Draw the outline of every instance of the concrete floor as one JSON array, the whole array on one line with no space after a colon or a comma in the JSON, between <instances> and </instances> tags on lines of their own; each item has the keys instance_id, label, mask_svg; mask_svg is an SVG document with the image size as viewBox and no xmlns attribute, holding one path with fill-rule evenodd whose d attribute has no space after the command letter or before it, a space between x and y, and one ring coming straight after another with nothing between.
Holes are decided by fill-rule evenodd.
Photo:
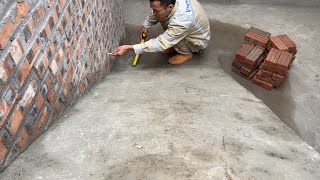
<instances>
[{"instance_id":1,"label":"concrete floor","mask_svg":"<svg viewBox=\"0 0 320 180\"><path fill-rule=\"evenodd\" d=\"M240 29L219 23L212 23L213 30L212 34L213 36L210 48L210 51L216 51L213 55L220 58L221 67L239 83L260 99L287 125L292 129L310 145L320 152L320 123L319 119L320 115L320 56L319 52L320 46L320 0L307 1L295 0L280 0L282 1L269 0L199 0L205 9L210 19L238 26L245 29ZM231 73L232 56L240 45L241 37L250 26L254 26L270 32L274 35L287 34L297 43L298 51L294 64L283 86L271 93L265 91ZM135 24L142 24L144 17L150 13L150 8L144 8L149 6L148 1L140 0L135 0L131 1L125 1L127 6L131 8L129 11L125 11L128 23ZM222 35L215 31L225 31ZM305 2L303 7L295 5L301 5L301 2ZM235 34L240 34L240 36L235 36ZM228 33L227 37L225 33Z\"/></svg>"},{"instance_id":2,"label":"concrete floor","mask_svg":"<svg viewBox=\"0 0 320 180\"><path fill-rule=\"evenodd\" d=\"M302 42L299 56L284 88L273 93L267 93L228 73L229 63L233 53L240 45L244 29L238 26L226 24L212 19L213 36L209 49L189 62L180 66L171 66L166 62L170 55L152 54L143 54L136 68L130 66L134 53L129 53L120 59L111 74L89 94L81 100L55 125L47 133L41 137L7 169L0 175L0 179L269 179L320 179L320 155L283 123L283 117L274 111L274 99L279 98L282 113L287 112L288 120L297 119L302 122L296 115L300 108L291 109L291 104L284 108L282 102L289 99L283 93L288 85L295 88L292 77L295 71L314 73L316 69L309 64L320 55L313 53L302 60L303 55L309 52L315 52L318 45L308 49L307 44L317 45L316 33L293 37L298 38L311 38L309 42ZM227 23L240 24L241 17L249 14L239 10L246 7L257 13L266 12L268 8L278 13L276 6L214 4L209 1L203 1L210 17ZM127 24L127 42L139 42L134 34L137 30L138 25L149 10L145 0L125 1ZM310 8L282 7L288 11L297 12L295 19L312 18L320 13ZM296 105L302 102L309 106L306 95L293 88L290 100ZM309 75L301 84L305 84L310 94L315 98L319 86L311 86L313 76ZM245 26L254 25L266 29L254 15L243 19ZM269 105L264 98L258 99L260 93L273 98ZM293 17L288 15L283 18L294 24ZM150 36L154 36L161 31L158 26ZM308 116L316 117L311 110L305 120L309 122ZM282 24L273 17L270 22ZM278 29L269 32L278 33L280 28ZM257 89L257 94L252 94ZM260 24L251 23L256 21Z\"/></svg>"}]
</instances>

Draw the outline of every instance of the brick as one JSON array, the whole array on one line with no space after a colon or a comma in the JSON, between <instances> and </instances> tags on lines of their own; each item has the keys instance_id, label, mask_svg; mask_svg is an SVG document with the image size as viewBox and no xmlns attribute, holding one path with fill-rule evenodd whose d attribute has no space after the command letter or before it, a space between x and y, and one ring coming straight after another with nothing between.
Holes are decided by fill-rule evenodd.
<instances>
[{"instance_id":1,"label":"brick","mask_svg":"<svg viewBox=\"0 0 320 180\"><path fill-rule=\"evenodd\" d=\"M273 71L274 73L279 75L284 76L288 73L288 70L274 69Z\"/></svg>"},{"instance_id":2,"label":"brick","mask_svg":"<svg viewBox=\"0 0 320 180\"><path fill-rule=\"evenodd\" d=\"M61 60L64 56L64 53L62 48L61 47L58 51L58 55Z\"/></svg>"},{"instance_id":3,"label":"brick","mask_svg":"<svg viewBox=\"0 0 320 180\"><path fill-rule=\"evenodd\" d=\"M235 62L239 63L237 64L242 64L248 54L253 50L254 46L246 44L244 44L238 51L235 56Z\"/></svg>"},{"instance_id":4,"label":"brick","mask_svg":"<svg viewBox=\"0 0 320 180\"><path fill-rule=\"evenodd\" d=\"M30 66L34 66L32 65L34 64L37 57L40 51L39 50L39 45L37 41L33 44L33 45L28 54L26 58L27 58L28 62L30 65Z\"/></svg>"},{"instance_id":5,"label":"brick","mask_svg":"<svg viewBox=\"0 0 320 180\"><path fill-rule=\"evenodd\" d=\"M244 63L251 65L253 65L255 63L255 59L254 58L258 52L257 50L259 49L255 48L246 56Z\"/></svg>"},{"instance_id":6,"label":"brick","mask_svg":"<svg viewBox=\"0 0 320 180\"><path fill-rule=\"evenodd\" d=\"M22 112L20 111L20 107L18 106L15 110L13 114L12 118L10 122L10 129L12 134L15 135L16 135L16 134L21 123L23 118L22 116Z\"/></svg>"},{"instance_id":7,"label":"brick","mask_svg":"<svg viewBox=\"0 0 320 180\"><path fill-rule=\"evenodd\" d=\"M262 36L268 38L271 36L271 33L264 31L255 27L250 27L248 30L248 32L253 32Z\"/></svg>"},{"instance_id":8,"label":"brick","mask_svg":"<svg viewBox=\"0 0 320 180\"><path fill-rule=\"evenodd\" d=\"M32 99L34 98L35 94L35 92L32 86L30 85L32 84L29 84L27 89L21 101L20 100L20 105L22 109L23 109L27 108L31 106Z\"/></svg>"},{"instance_id":9,"label":"brick","mask_svg":"<svg viewBox=\"0 0 320 180\"><path fill-rule=\"evenodd\" d=\"M25 41L27 44L32 35L32 32L27 26L23 28L23 32L25 39Z\"/></svg>"},{"instance_id":10,"label":"brick","mask_svg":"<svg viewBox=\"0 0 320 180\"><path fill-rule=\"evenodd\" d=\"M56 96L56 93L54 89L51 89L48 95L48 99L47 97L49 103L51 104L51 102L52 104Z\"/></svg>"},{"instance_id":11,"label":"brick","mask_svg":"<svg viewBox=\"0 0 320 180\"><path fill-rule=\"evenodd\" d=\"M52 89L52 83L50 79L50 78L49 74L46 78L45 83L49 91L50 90Z\"/></svg>"},{"instance_id":12,"label":"brick","mask_svg":"<svg viewBox=\"0 0 320 180\"><path fill-rule=\"evenodd\" d=\"M250 44L256 46L258 46L262 48L265 48L267 44L269 39L266 37L260 35L254 32L247 32L245 35L245 41Z\"/></svg>"},{"instance_id":13,"label":"brick","mask_svg":"<svg viewBox=\"0 0 320 180\"><path fill-rule=\"evenodd\" d=\"M53 55L55 52L56 48L58 45L57 39L54 39L53 43L50 44L50 49Z\"/></svg>"},{"instance_id":14,"label":"brick","mask_svg":"<svg viewBox=\"0 0 320 180\"><path fill-rule=\"evenodd\" d=\"M0 32L1 36L0 37L0 49L3 49L7 44L15 27L13 23L11 21L7 21L1 29Z\"/></svg>"},{"instance_id":15,"label":"brick","mask_svg":"<svg viewBox=\"0 0 320 180\"><path fill-rule=\"evenodd\" d=\"M275 74L274 73L272 77L273 83L276 87L279 87L281 85L284 80L284 76L279 75Z\"/></svg>"},{"instance_id":16,"label":"brick","mask_svg":"<svg viewBox=\"0 0 320 180\"><path fill-rule=\"evenodd\" d=\"M263 62L263 58L262 56L263 52L264 51L257 47L253 47L255 48L246 56L245 60L242 65L244 66L248 69L256 69L260 64L262 60Z\"/></svg>"},{"instance_id":17,"label":"brick","mask_svg":"<svg viewBox=\"0 0 320 180\"><path fill-rule=\"evenodd\" d=\"M30 136L27 131L26 128L23 128L21 133L17 141L17 144L20 150L20 151L24 151L25 150Z\"/></svg>"},{"instance_id":18,"label":"brick","mask_svg":"<svg viewBox=\"0 0 320 180\"><path fill-rule=\"evenodd\" d=\"M55 62L58 67L59 67L60 61L61 63L61 59L58 53L55 58Z\"/></svg>"},{"instance_id":19,"label":"brick","mask_svg":"<svg viewBox=\"0 0 320 180\"><path fill-rule=\"evenodd\" d=\"M35 102L38 109L42 109L41 108L44 102L44 100L43 96L39 93L38 94L36 97Z\"/></svg>"},{"instance_id":20,"label":"brick","mask_svg":"<svg viewBox=\"0 0 320 180\"><path fill-rule=\"evenodd\" d=\"M281 51L280 51L276 49L272 48L269 53L265 61L265 65L268 66L269 66L269 71L274 69L281 54Z\"/></svg>"},{"instance_id":21,"label":"brick","mask_svg":"<svg viewBox=\"0 0 320 180\"><path fill-rule=\"evenodd\" d=\"M290 53L296 53L297 49L297 47L295 43L287 36L289 35L284 34L282 35L280 35L278 36L281 41L288 47Z\"/></svg>"},{"instance_id":22,"label":"brick","mask_svg":"<svg viewBox=\"0 0 320 180\"><path fill-rule=\"evenodd\" d=\"M57 82L60 84L62 80L62 77L60 73L58 71L57 78Z\"/></svg>"},{"instance_id":23,"label":"brick","mask_svg":"<svg viewBox=\"0 0 320 180\"><path fill-rule=\"evenodd\" d=\"M26 16L30 8L27 4L28 3L22 2L18 2L17 5L17 10L16 21L17 25L21 20L22 19Z\"/></svg>"},{"instance_id":24,"label":"brick","mask_svg":"<svg viewBox=\"0 0 320 180\"><path fill-rule=\"evenodd\" d=\"M10 53L9 52L6 56L6 57L4 61L4 65L5 71L6 71L8 75L10 75L15 67L15 63Z\"/></svg>"},{"instance_id":25,"label":"brick","mask_svg":"<svg viewBox=\"0 0 320 180\"><path fill-rule=\"evenodd\" d=\"M256 78L263 81L267 82L271 84L273 83L272 77L263 76L261 70L259 70L256 75Z\"/></svg>"},{"instance_id":26,"label":"brick","mask_svg":"<svg viewBox=\"0 0 320 180\"><path fill-rule=\"evenodd\" d=\"M45 71L46 69L47 71L49 61L48 63L48 60L47 55L45 52L42 57L41 56L39 60L38 58L38 61L33 65L35 66L33 66L37 73L41 76L43 76Z\"/></svg>"},{"instance_id":27,"label":"brick","mask_svg":"<svg viewBox=\"0 0 320 180\"><path fill-rule=\"evenodd\" d=\"M65 30L63 24L64 20L63 22L63 19L58 28L58 30L60 33L64 33Z\"/></svg>"},{"instance_id":28,"label":"brick","mask_svg":"<svg viewBox=\"0 0 320 180\"><path fill-rule=\"evenodd\" d=\"M52 30L54 28L55 22L53 16L51 16L48 21L50 29Z\"/></svg>"},{"instance_id":29,"label":"brick","mask_svg":"<svg viewBox=\"0 0 320 180\"><path fill-rule=\"evenodd\" d=\"M64 16L65 14L65 17L67 21L68 23L70 19L70 14L68 10L66 10Z\"/></svg>"},{"instance_id":30,"label":"brick","mask_svg":"<svg viewBox=\"0 0 320 180\"><path fill-rule=\"evenodd\" d=\"M67 95L69 89L69 86L71 82L72 75L71 74L72 71L70 70L68 73L64 86L63 91L64 96L68 96Z\"/></svg>"},{"instance_id":31,"label":"brick","mask_svg":"<svg viewBox=\"0 0 320 180\"><path fill-rule=\"evenodd\" d=\"M241 65L234 61L233 60L232 67L233 67L239 70L241 69Z\"/></svg>"},{"instance_id":32,"label":"brick","mask_svg":"<svg viewBox=\"0 0 320 180\"><path fill-rule=\"evenodd\" d=\"M23 2L18 2L17 5L17 12L15 20L15 26L14 24L15 28L16 28L24 17L26 17L26 16L28 13L30 9L30 8L27 3L22 1Z\"/></svg>"},{"instance_id":33,"label":"brick","mask_svg":"<svg viewBox=\"0 0 320 180\"><path fill-rule=\"evenodd\" d=\"M25 59L17 74L17 78L19 81L21 86L24 83L30 72L31 68L30 64L28 63L27 59Z\"/></svg>"},{"instance_id":34,"label":"brick","mask_svg":"<svg viewBox=\"0 0 320 180\"><path fill-rule=\"evenodd\" d=\"M272 72L272 67L271 67L265 64L267 63L265 61L264 64L263 62L259 68L260 69L270 72Z\"/></svg>"},{"instance_id":35,"label":"brick","mask_svg":"<svg viewBox=\"0 0 320 180\"><path fill-rule=\"evenodd\" d=\"M26 26L31 33L32 35L35 29L35 25L33 21L33 19L29 19L29 20Z\"/></svg>"},{"instance_id":36,"label":"brick","mask_svg":"<svg viewBox=\"0 0 320 180\"><path fill-rule=\"evenodd\" d=\"M59 101L57 101L54 109L54 114L60 113L59 112L61 105Z\"/></svg>"},{"instance_id":37,"label":"brick","mask_svg":"<svg viewBox=\"0 0 320 180\"><path fill-rule=\"evenodd\" d=\"M293 55L287 52L282 51L280 56L278 60L276 65L277 67L278 68L282 70L288 70L289 68L290 63L291 63L292 56Z\"/></svg>"},{"instance_id":38,"label":"brick","mask_svg":"<svg viewBox=\"0 0 320 180\"><path fill-rule=\"evenodd\" d=\"M274 74L268 71L266 71L262 69L261 70L261 76L266 77L270 77L271 79L272 76Z\"/></svg>"},{"instance_id":39,"label":"brick","mask_svg":"<svg viewBox=\"0 0 320 180\"><path fill-rule=\"evenodd\" d=\"M49 38L50 37L52 32L49 24L49 20L45 26L45 30L44 28L46 35L46 37Z\"/></svg>"},{"instance_id":40,"label":"brick","mask_svg":"<svg viewBox=\"0 0 320 180\"><path fill-rule=\"evenodd\" d=\"M251 80L256 74L259 70L260 69L258 69L254 70L248 77L248 80Z\"/></svg>"},{"instance_id":41,"label":"brick","mask_svg":"<svg viewBox=\"0 0 320 180\"><path fill-rule=\"evenodd\" d=\"M246 67L241 67L240 72L246 76L249 76L252 70L250 69L244 68Z\"/></svg>"},{"instance_id":42,"label":"brick","mask_svg":"<svg viewBox=\"0 0 320 180\"><path fill-rule=\"evenodd\" d=\"M58 17L56 8L55 7L52 13L52 17L55 25L58 21Z\"/></svg>"},{"instance_id":43,"label":"brick","mask_svg":"<svg viewBox=\"0 0 320 180\"><path fill-rule=\"evenodd\" d=\"M49 67L52 74L55 75L58 69L58 67L55 61L52 61L51 65Z\"/></svg>"},{"instance_id":44,"label":"brick","mask_svg":"<svg viewBox=\"0 0 320 180\"><path fill-rule=\"evenodd\" d=\"M8 149L6 145L4 137L1 137L0 142L0 163L3 161L8 151Z\"/></svg>"},{"instance_id":45,"label":"brick","mask_svg":"<svg viewBox=\"0 0 320 180\"><path fill-rule=\"evenodd\" d=\"M276 75L278 74L273 74L272 79L275 81L283 81L284 80L284 76Z\"/></svg>"},{"instance_id":46,"label":"brick","mask_svg":"<svg viewBox=\"0 0 320 180\"><path fill-rule=\"evenodd\" d=\"M269 42L271 46L271 47L277 49L281 51L289 51L289 49L286 45L286 44L282 42L278 36L273 36L275 37L271 37L269 38Z\"/></svg>"},{"instance_id":47,"label":"brick","mask_svg":"<svg viewBox=\"0 0 320 180\"><path fill-rule=\"evenodd\" d=\"M41 132L41 129L45 127L46 122L48 118L48 114L47 107L45 107L40 118L38 123L36 125L32 134L32 139L34 140L38 137L40 132Z\"/></svg>"},{"instance_id":48,"label":"brick","mask_svg":"<svg viewBox=\"0 0 320 180\"><path fill-rule=\"evenodd\" d=\"M0 127L2 126L6 119L12 107L13 106L11 106L3 99L0 104Z\"/></svg>"},{"instance_id":49,"label":"brick","mask_svg":"<svg viewBox=\"0 0 320 180\"><path fill-rule=\"evenodd\" d=\"M23 54L23 49L19 40L20 39L14 39L16 40L12 41L12 46L9 53L10 53L11 56L14 61L15 65L17 65L20 59Z\"/></svg>"},{"instance_id":50,"label":"brick","mask_svg":"<svg viewBox=\"0 0 320 180\"><path fill-rule=\"evenodd\" d=\"M255 76L254 76L251 81L253 83L269 91L271 91L273 87L273 85L267 82L260 80Z\"/></svg>"},{"instance_id":51,"label":"brick","mask_svg":"<svg viewBox=\"0 0 320 180\"><path fill-rule=\"evenodd\" d=\"M243 78L247 79L247 76L241 73L240 70L236 69L237 68L232 67L232 72L238 75Z\"/></svg>"},{"instance_id":52,"label":"brick","mask_svg":"<svg viewBox=\"0 0 320 180\"><path fill-rule=\"evenodd\" d=\"M6 102L10 105L14 104L14 103L18 96L18 92L15 87L14 85L11 85L5 94L4 98Z\"/></svg>"},{"instance_id":53,"label":"brick","mask_svg":"<svg viewBox=\"0 0 320 180\"><path fill-rule=\"evenodd\" d=\"M55 0L48 0L48 5L51 6L53 5L54 1Z\"/></svg>"},{"instance_id":54,"label":"brick","mask_svg":"<svg viewBox=\"0 0 320 180\"><path fill-rule=\"evenodd\" d=\"M42 4L38 6L40 7L37 8L37 12L40 18L41 18L45 17L46 13L45 12L44 7Z\"/></svg>"},{"instance_id":55,"label":"brick","mask_svg":"<svg viewBox=\"0 0 320 180\"><path fill-rule=\"evenodd\" d=\"M47 69L49 65L49 62L47 54L44 54L43 58L42 59L43 64L45 69Z\"/></svg>"},{"instance_id":56,"label":"brick","mask_svg":"<svg viewBox=\"0 0 320 180\"><path fill-rule=\"evenodd\" d=\"M37 27L40 23L41 18L38 13L33 13L32 15L32 19L34 23L34 26Z\"/></svg>"},{"instance_id":57,"label":"brick","mask_svg":"<svg viewBox=\"0 0 320 180\"><path fill-rule=\"evenodd\" d=\"M59 0L59 3L61 7L64 7L65 3L66 5L66 0Z\"/></svg>"},{"instance_id":58,"label":"brick","mask_svg":"<svg viewBox=\"0 0 320 180\"><path fill-rule=\"evenodd\" d=\"M4 66L2 65L4 64L0 64L0 84L2 84L6 83L8 78L8 74Z\"/></svg>"}]
</instances>

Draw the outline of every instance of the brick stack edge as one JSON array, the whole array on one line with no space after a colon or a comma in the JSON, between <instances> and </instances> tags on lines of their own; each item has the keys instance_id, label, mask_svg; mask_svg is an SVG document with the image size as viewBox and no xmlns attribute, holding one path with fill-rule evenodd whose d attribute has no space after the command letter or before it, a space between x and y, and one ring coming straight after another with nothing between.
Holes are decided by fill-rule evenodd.
<instances>
[{"instance_id":1,"label":"brick stack edge","mask_svg":"<svg viewBox=\"0 0 320 180\"><path fill-rule=\"evenodd\" d=\"M236 52L232 66L232 71L240 76L249 80L253 83L267 90L271 91L275 87L279 87L282 83L284 81L285 77L288 72L297 52L297 48L295 43L286 35L271 36L271 34L269 33L254 27L250 27L246 34L245 33L244 42L241 48Z\"/></svg>"},{"instance_id":2,"label":"brick stack edge","mask_svg":"<svg viewBox=\"0 0 320 180\"><path fill-rule=\"evenodd\" d=\"M0 171L3 170L41 134L45 132L77 99L88 91L95 84L108 74L114 60L107 54L112 49L117 46L124 35L124 28L122 14L122 0L107 0L103 1L95 0L61 0L23 1L13 1L0 6L1 12L4 16L0 20L0 130Z\"/></svg>"}]
</instances>

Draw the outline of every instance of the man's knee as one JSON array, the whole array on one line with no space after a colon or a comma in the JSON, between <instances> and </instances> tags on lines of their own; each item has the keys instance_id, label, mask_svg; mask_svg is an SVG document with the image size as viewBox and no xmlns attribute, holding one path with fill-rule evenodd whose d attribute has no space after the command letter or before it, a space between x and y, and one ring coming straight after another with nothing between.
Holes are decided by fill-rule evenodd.
<instances>
[{"instance_id":1,"label":"man's knee","mask_svg":"<svg viewBox=\"0 0 320 180\"><path fill-rule=\"evenodd\" d=\"M184 39L182 40L177 44L172 47L179 53L182 54L188 54L192 53L188 47L187 48L186 40Z\"/></svg>"},{"instance_id":2,"label":"man's knee","mask_svg":"<svg viewBox=\"0 0 320 180\"><path fill-rule=\"evenodd\" d=\"M198 53L200 52L208 46L208 42L206 41L201 40L197 40L195 41L186 41L186 45L192 53L193 52Z\"/></svg>"},{"instance_id":3,"label":"man's knee","mask_svg":"<svg viewBox=\"0 0 320 180\"><path fill-rule=\"evenodd\" d=\"M191 54L192 52L187 48L182 47L178 47L174 46L174 48L173 46L174 50L181 54L188 55L186 54Z\"/></svg>"}]
</instances>

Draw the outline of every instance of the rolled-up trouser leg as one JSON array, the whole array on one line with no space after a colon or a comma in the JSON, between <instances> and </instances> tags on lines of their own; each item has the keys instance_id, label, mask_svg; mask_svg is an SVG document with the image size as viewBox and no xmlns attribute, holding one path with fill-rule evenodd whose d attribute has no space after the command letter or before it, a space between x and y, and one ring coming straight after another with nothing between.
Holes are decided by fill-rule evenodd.
<instances>
[{"instance_id":1,"label":"rolled-up trouser leg","mask_svg":"<svg viewBox=\"0 0 320 180\"><path fill-rule=\"evenodd\" d=\"M178 52L178 53L183 54L185 55L193 53L189 50L189 49L188 47L185 39L182 40L177 44L172 47Z\"/></svg>"},{"instance_id":2,"label":"rolled-up trouser leg","mask_svg":"<svg viewBox=\"0 0 320 180\"><path fill-rule=\"evenodd\" d=\"M197 40L189 41L185 39L184 39L179 42L179 43L172 47L179 53L182 54L190 54L195 52L196 53L200 52L207 47L208 42L201 40Z\"/></svg>"}]
</instances>

